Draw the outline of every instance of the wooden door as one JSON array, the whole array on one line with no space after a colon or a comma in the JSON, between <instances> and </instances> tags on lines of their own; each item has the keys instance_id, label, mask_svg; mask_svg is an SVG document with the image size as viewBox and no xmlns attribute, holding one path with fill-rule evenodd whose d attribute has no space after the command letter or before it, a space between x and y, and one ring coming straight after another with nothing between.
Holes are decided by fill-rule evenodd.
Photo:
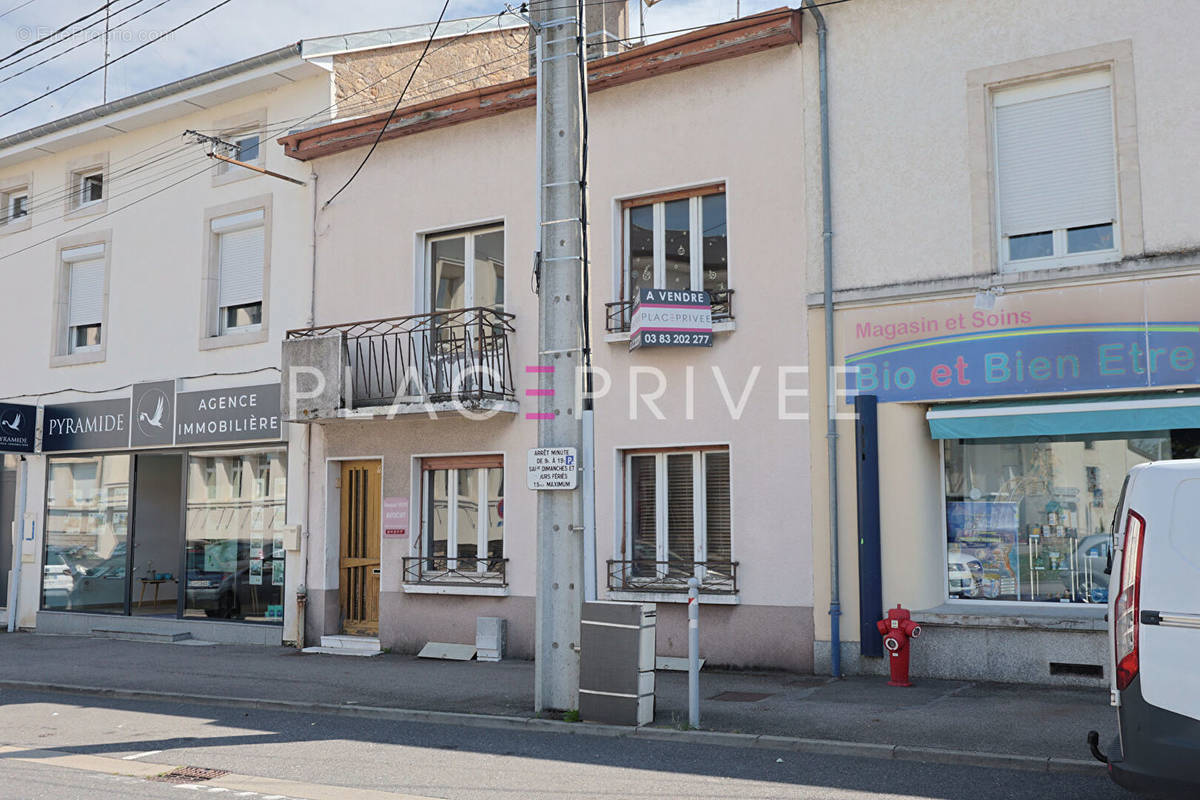
<instances>
[{"instance_id":1,"label":"wooden door","mask_svg":"<svg viewBox=\"0 0 1200 800\"><path fill-rule=\"evenodd\" d=\"M376 636L378 632L380 575L381 501L381 464L377 461L349 461L341 463L340 502L340 594L343 633L351 635Z\"/></svg>"}]
</instances>

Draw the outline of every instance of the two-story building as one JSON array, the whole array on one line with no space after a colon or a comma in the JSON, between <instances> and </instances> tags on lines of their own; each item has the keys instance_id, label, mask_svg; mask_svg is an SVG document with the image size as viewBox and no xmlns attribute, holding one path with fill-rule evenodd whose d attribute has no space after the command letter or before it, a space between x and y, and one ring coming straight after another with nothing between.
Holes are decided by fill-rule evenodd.
<instances>
[{"instance_id":1,"label":"two-story building","mask_svg":"<svg viewBox=\"0 0 1200 800\"><path fill-rule=\"evenodd\" d=\"M899 603L912 610L925 629L913 646L914 674L951 678L1100 684L1106 677L1110 531L1127 469L1140 462L1200 455L1200 320L1197 310L1200 239L1194 200L1200 113L1177 95L1200 71L1189 37L1200 8L1145 3L924 1L901 4L858 2L823 9L828 27L834 261L833 330L838 375L838 428L840 655L845 671L885 671L875 620ZM819 444L813 454L817 665L828 671L833 653L827 453ZM812 272L809 299L812 364L825 364L820 286ZM812 441L821 442L825 426L824 381L814 368ZM809 216L809 261L819 257L820 217ZM806 85L815 88L817 56L806 51ZM808 196L821 189L819 173L809 172ZM1179 558L1198 556L1179 542ZM861 417L853 421L855 391Z\"/></svg>"},{"instance_id":2,"label":"two-story building","mask_svg":"<svg viewBox=\"0 0 1200 800\"><path fill-rule=\"evenodd\" d=\"M0 522L19 521L16 542L4 535L0 579L12 626L48 632L127 632L228 641L277 643L297 639L300 527L306 522L308 429L280 420L279 347L286 330L313 322L315 176L269 142L292 129L390 107L406 83L430 34L429 24L305 41L118 100L0 139L0 277L8 304L0 321L6 345L0 376L0 452L6 452L0 492ZM429 51L442 70L412 81L411 97L426 98L528 74L527 31L515 17L445 21Z\"/></svg>"},{"instance_id":3,"label":"two-story building","mask_svg":"<svg viewBox=\"0 0 1200 800\"><path fill-rule=\"evenodd\" d=\"M592 598L658 602L658 653L686 654L686 581L701 577L702 653L712 664L812 669L813 602L805 387L805 194L801 143L806 111L802 92L799 12L785 9L710 27L589 63L590 317L596 380L594 474L595 540L585 580ZM414 653L428 641L474 643L477 617L503 617L511 656L530 658L534 649L536 492L526 487L527 452L537 444L537 379L538 337L535 81L524 79L404 107L397 112L313 128L281 138L286 155L309 164L319 179L313 325L290 331L284 344L285 416L310 425L307 640L344 633L378 639L381 646ZM712 300L713 347L630 347L630 311L639 288L704 290ZM336 200L325 203L350 178L378 137L372 159Z\"/></svg>"}]
</instances>

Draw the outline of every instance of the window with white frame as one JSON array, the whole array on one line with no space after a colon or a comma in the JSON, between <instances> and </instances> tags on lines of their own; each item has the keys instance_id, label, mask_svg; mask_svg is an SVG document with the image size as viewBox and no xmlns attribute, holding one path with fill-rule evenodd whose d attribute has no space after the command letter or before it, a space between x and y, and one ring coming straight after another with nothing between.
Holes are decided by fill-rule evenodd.
<instances>
[{"instance_id":1,"label":"window with white frame","mask_svg":"<svg viewBox=\"0 0 1200 800\"><path fill-rule=\"evenodd\" d=\"M1022 270L1119 259L1118 197L1111 71L1101 70L997 90L992 93L1000 265L1003 270Z\"/></svg>"},{"instance_id":2,"label":"window with white frame","mask_svg":"<svg viewBox=\"0 0 1200 800\"><path fill-rule=\"evenodd\" d=\"M504 226L489 226L480 228L426 237L426 310L431 313L480 307L504 311Z\"/></svg>"},{"instance_id":3,"label":"window with white frame","mask_svg":"<svg viewBox=\"0 0 1200 800\"><path fill-rule=\"evenodd\" d=\"M2 207L0 211L0 224L9 224L27 218L30 210L29 197L29 191L27 186L10 188L0 194L0 203Z\"/></svg>"},{"instance_id":4,"label":"window with white frame","mask_svg":"<svg viewBox=\"0 0 1200 800\"><path fill-rule=\"evenodd\" d=\"M102 168L93 168L72 173L72 204L75 209L85 208L101 202L105 196L105 176Z\"/></svg>"},{"instance_id":5,"label":"window with white frame","mask_svg":"<svg viewBox=\"0 0 1200 800\"><path fill-rule=\"evenodd\" d=\"M733 586L732 540L729 450L725 445L701 448L680 448L626 451L624 455L624 493L625 519L620 576L624 578L624 588L658 588L658 584L684 586L687 578L694 575L709 584L720 584L731 590Z\"/></svg>"},{"instance_id":6,"label":"window with white frame","mask_svg":"<svg viewBox=\"0 0 1200 800\"><path fill-rule=\"evenodd\" d=\"M728 315L726 307L729 281L726 197L724 184L718 184L695 189L623 201L623 242L624 254L619 284L619 295L624 302L635 301L642 288L706 291L713 296L715 316Z\"/></svg>"},{"instance_id":7,"label":"window with white frame","mask_svg":"<svg viewBox=\"0 0 1200 800\"><path fill-rule=\"evenodd\" d=\"M258 209L216 218L211 221L212 250L215 260L217 331L220 335L261 330L263 312L265 248L264 209Z\"/></svg>"},{"instance_id":8,"label":"window with white frame","mask_svg":"<svg viewBox=\"0 0 1200 800\"><path fill-rule=\"evenodd\" d=\"M439 457L423 459L421 463L421 531L416 545L419 553L417 569L405 569L406 582L465 579L476 583L486 576L504 575L504 481L503 456L492 456Z\"/></svg>"},{"instance_id":9,"label":"window with white frame","mask_svg":"<svg viewBox=\"0 0 1200 800\"><path fill-rule=\"evenodd\" d=\"M66 288L66 342L62 350L68 353L90 352L99 350L102 344L102 329L105 306L105 278L106 268L105 245L101 243L63 250L61 254L63 272Z\"/></svg>"}]
</instances>

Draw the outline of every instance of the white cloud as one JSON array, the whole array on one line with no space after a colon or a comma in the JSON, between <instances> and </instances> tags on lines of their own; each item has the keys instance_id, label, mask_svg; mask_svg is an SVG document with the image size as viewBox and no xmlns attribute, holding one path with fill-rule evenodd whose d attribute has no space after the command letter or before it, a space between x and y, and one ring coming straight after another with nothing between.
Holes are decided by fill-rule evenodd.
<instances>
[{"instance_id":1,"label":"white cloud","mask_svg":"<svg viewBox=\"0 0 1200 800\"><path fill-rule=\"evenodd\" d=\"M233 0L228 5L108 68L108 99L120 97L271 50L305 38L431 22L441 10L442 0L341 0ZM0 87L0 113L28 101L43 92L102 65L104 50L101 24L20 63L0 62ZM102 0L39 0L0 18L0 57L102 5ZM100 72L0 120L0 135L10 134L101 103L103 86ZM111 60L215 5L220 0L172 0L109 35ZM735 15L739 0L663 0L644 13L648 34L727 20ZM503 0L451 0L448 16L457 18L498 13L503 7ZM113 9L130 8L113 16L114 25L156 5L160 0L114 0ZM743 15L782 5L778 0L740 0ZM13 75L94 35L94 40L17 78ZM638 31L637 5L631 0L631 34ZM19 0L0 0L0 14L20 4Z\"/></svg>"}]
</instances>

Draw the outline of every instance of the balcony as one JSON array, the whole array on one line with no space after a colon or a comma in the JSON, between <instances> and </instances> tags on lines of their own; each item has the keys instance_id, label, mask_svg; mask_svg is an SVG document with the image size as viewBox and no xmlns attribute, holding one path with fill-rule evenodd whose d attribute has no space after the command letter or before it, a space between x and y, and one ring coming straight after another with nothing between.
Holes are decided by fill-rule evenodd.
<instances>
[{"instance_id":1,"label":"balcony","mask_svg":"<svg viewBox=\"0 0 1200 800\"><path fill-rule=\"evenodd\" d=\"M626 334L630 332L634 301L630 299L606 303L606 333L611 334ZM712 320L715 327L724 323L731 323L734 319L732 304L733 288L710 292L712 315Z\"/></svg>"},{"instance_id":2,"label":"balcony","mask_svg":"<svg viewBox=\"0 0 1200 800\"><path fill-rule=\"evenodd\" d=\"M309 422L321 419L368 415L382 410L395 414L467 408L516 412L516 405L509 336L514 333L514 315L484 307L290 330L283 344L283 414L291 422Z\"/></svg>"},{"instance_id":3,"label":"balcony","mask_svg":"<svg viewBox=\"0 0 1200 800\"><path fill-rule=\"evenodd\" d=\"M681 560L657 561L640 560L607 560L607 588L611 592L674 593L687 594L689 577L697 577L701 580L700 593L706 595L721 595L732 596L738 594L737 577L738 562L693 562Z\"/></svg>"},{"instance_id":4,"label":"balcony","mask_svg":"<svg viewBox=\"0 0 1200 800\"><path fill-rule=\"evenodd\" d=\"M411 556L403 558L403 582L406 587L443 587L452 588L475 587L507 587L506 567L508 558L486 558L464 557L449 559L444 556Z\"/></svg>"}]
</instances>

